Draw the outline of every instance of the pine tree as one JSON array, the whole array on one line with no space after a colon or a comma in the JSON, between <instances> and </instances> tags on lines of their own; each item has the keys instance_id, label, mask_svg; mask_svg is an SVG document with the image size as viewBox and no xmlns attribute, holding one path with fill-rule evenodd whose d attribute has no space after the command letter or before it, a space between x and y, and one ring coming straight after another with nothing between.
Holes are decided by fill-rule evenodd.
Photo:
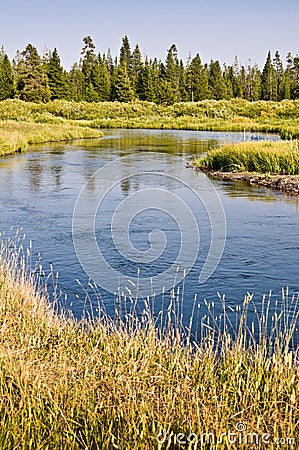
<instances>
[{"instance_id":1,"label":"pine tree","mask_svg":"<svg viewBox=\"0 0 299 450\"><path fill-rule=\"evenodd\" d=\"M51 100L56 99L69 99L70 95L68 75L65 71L61 65L61 61L56 48L54 48L53 52L50 52L48 60L46 64L46 72L48 77L51 94Z\"/></svg>"},{"instance_id":2,"label":"pine tree","mask_svg":"<svg viewBox=\"0 0 299 450\"><path fill-rule=\"evenodd\" d=\"M237 56L235 56L235 58L233 66L229 67L229 76L231 81L233 93L233 97L236 98L243 98L243 88L241 80L240 67Z\"/></svg>"},{"instance_id":3,"label":"pine tree","mask_svg":"<svg viewBox=\"0 0 299 450\"><path fill-rule=\"evenodd\" d=\"M122 65L126 64L127 68L130 74L131 68L131 49L128 36L124 36L122 40L122 45L120 49L120 53L119 64Z\"/></svg>"},{"instance_id":4,"label":"pine tree","mask_svg":"<svg viewBox=\"0 0 299 450\"><path fill-rule=\"evenodd\" d=\"M260 99L260 72L258 71L256 66L251 66L250 59L246 69L243 65L241 68L240 75L241 84L242 86L243 98L251 101Z\"/></svg>"},{"instance_id":5,"label":"pine tree","mask_svg":"<svg viewBox=\"0 0 299 450\"><path fill-rule=\"evenodd\" d=\"M91 76L91 81L89 97L93 99L89 101L109 101L111 93L111 87L110 76L106 59L99 54L93 65Z\"/></svg>"},{"instance_id":6,"label":"pine tree","mask_svg":"<svg viewBox=\"0 0 299 450\"><path fill-rule=\"evenodd\" d=\"M140 100L148 101L151 102L155 101L156 95L155 97L154 80L154 71L151 62L149 62L147 57L146 57L144 66L141 69L141 71L139 79L139 96Z\"/></svg>"},{"instance_id":7,"label":"pine tree","mask_svg":"<svg viewBox=\"0 0 299 450\"><path fill-rule=\"evenodd\" d=\"M290 51L287 55L286 60L286 68L284 74L284 99L290 99L291 97L291 70L293 63L293 57Z\"/></svg>"},{"instance_id":8,"label":"pine tree","mask_svg":"<svg viewBox=\"0 0 299 450\"><path fill-rule=\"evenodd\" d=\"M50 100L51 94L48 83L48 78L41 60L36 48L29 43L21 54L16 68L17 88L17 93L20 99L25 101L40 102L46 102Z\"/></svg>"},{"instance_id":9,"label":"pine tree","mask_svg":"<svg viewBox=\"0 0 299 450\"><path fill-rule=\"evenodd\" d=\"M78 102L83 100L85 95L85 80L84 75L82 72L81 68L78 63L74 63L69 73L70 87L70 93L71 99L76 101Z\"/></svg>"},{"instance_id":10,"label":"pine tree","mask_svg":"<svg viewBox=\"0 0 299 450\"><path fill-rule=\"evenodd\" d=\"M117 69L116 74L114 90L115 88L115 99L121 102L128 102L133 100L134 98L134 92L132 88L128 70L127 65L124 61L123 64L120 64Z\"/></svg>"},{"instance_id":11,"label":"pine tree","mask_svg":"<svg viewBox=\"0 0 299 450\"><path fill-rule=\"evenodd\" d=\"M188 101L187 82L187 77L184 65L182 60L180 60L179 67L179 91L177 99L177 101L182 102Z\"/></svg>"},{"instance_id":12,"label":"pine tree","mask_svg":"<svg viewBox=\"0 0 299 450\"><path fill-rule=\"evenodd\" d=\"M180 88L179 84L180 78L180 71L176 45L174 44L173 43L167 53L165 69L165 80L168 82L172 89L175 94L175 101L180 101Z\"/></svg>"},{"instance_id":13,"label":"pine tree","mask_svg":"<svg viewBox=\"0 0 299 450\"><path fill-rule=\"evenodd\" d=\"M257 101L261 99L261 73L257 65L255 64L251 70L251 95L250 100L255 101Z\"/></svg>"},{"instance_id":14,"label":"pine tree","mask_svg":"<svg viewBox=\"0 0 299 450\"><path fill-rule=\"evenodd\" d=\"M104 54L103 59L106 61L107 67L110 75L111 77L114 71L114 66L113 59L112 57L110 48L108 48L107 55Z\"/></svg>"},{"instance_id":15,"label":"pine tree","mask_svg":"<svg viewBox=\"0 0 299 450\"><path fill-rule=\"evenodd\" d=\"M170 105L175 103L177 99L177 95L176 92L173 87L172 84L163 77L162 76L159 80L158 88L156 94L156 98L158 103L163 104Z\"/></svg>"},{"instance_id":16,"label":"pine tree","mask_svg":"<svg viewBox=\"0 0 299 450\"><path fill-rule=\"evenodd\" d=\"M291 99L298 99L299 97L299 57L297 54L293 59L293 63L290 72L290 81L291 95Z\"/></svg>"},{"instance_id":17,"label":"pine tree","mask_svg":"<svg viewBox=\"0 0 299 450\"><path fill-rule=\"evenodd\" d=\"M103 54L103 61L105 61L105 64L107 68L109 77L109 81L110 89L109 88L110 93L109 100L114 100L116 99L115 86L116 70L116 66L113 60L110 48L108 48L107 55Z\"/></svg>"},{"instance_id":18,"label":"pine tree","mask_svg":"<svg viewBox=\"0 0 299 450\"><path fill-rule=\"evenodd\" d=\"M198 53L191 61L187 68L187 82L186 82L189 95L189 99L192 101L199 101L208 98L208 74L203 65L202 64L201 59Z\"/></svg>"},{"instance_id":19,"label":"pine tree","mask_svg":"<svg viewBox=\"0 0 299 450\"><path fill-rule=\"evenodd\" d=\"M94 80L96 75L97 69L95 66L96 62L95 46L91 37L92 36L87 36L83 38L84 45L81 52L82 58L82 72L84 76L84 100L89 101L98 101L98 95L95 86Z\"/></svg>"},{"instance_id":20,"label":"pine tree","mask_svg":"<svg viewBox=\"0 0 299 450\"><path fill-rule=\"evenodd\" d=\"M223 76L225 88L225 97L226 99L230 99L234 97L233 92L233 88L230 76L230 69L228 66L224 65L224 69Z\"/></svg>"},{"instance_id":21,"label":"pine tree","mask_svg":"<svg viewBox=\"0 0 299 450\"><path fill-rule=\"evenodd\" d=\"M151 77L152 77L154 89L154 100L157 104L159 102L158 97L160 86L161 79L162 75L162 67L163 69L163 76L165 79L165 69L161 61L158 61L157 58L152 59L154 60L150 60Z\"/></svg>"},{"instance_id":22,"label":"pine tree","mask_svg":"<svg viewBox=\"0 0 299 450\"><path fill-rule=\"evenodd\" d=\"M276 73L272 63L270 50L268 53L266 62L262 73L261 84L261 99L264 100L276 101L277 99L277 82Z\"/></svg>"},{"instance_id":23,"label":"pine tree","mask_svg":"<svg viewBox=\"0 0 299 450\"><path fill-rule=\"evenodd\" d=\"M222 71L218 60L215 61L211 60L209 68L209 86L210 98L218 100L223 99L225 98L226 94L226 92L224 80Z\"/></svg>"},{"instance_id":24,"label":"pine tree","mask_svg":"<svg viewBox=\"0 0 299 450\"><path fill-rule=\"evenodd\" d=\"M14 94L14 78L13 73L12 66L6 53L5 52L3 46L0 51L0 101L10 98L13 98Z\"/></svg>"},{"instance_id":25,"label":"pine tree","mask_svg":"<svg viewBox=\"0 0 299 450\"><path fill-rule=\"evenodd\" d=\"M285 75L282 61L280 55L278 51L276 51L273 63L276 74L277 86L277 100L279 101L283 99L285 94Z\"/></svg>"},{"instance_id":26,"label":"pine tree","mask_svg":"<svg viewBox=\"0 0 299 450\"><path fill-rule=\"evenodd\" d=\"M132 54L131 61L131 77L132 87L134 91L135 95L135 96L140 97L141 89L141 79L140 79L143 66L142 57L138 44L137 44L134 49Z\"/></svg>"}]
</instances>

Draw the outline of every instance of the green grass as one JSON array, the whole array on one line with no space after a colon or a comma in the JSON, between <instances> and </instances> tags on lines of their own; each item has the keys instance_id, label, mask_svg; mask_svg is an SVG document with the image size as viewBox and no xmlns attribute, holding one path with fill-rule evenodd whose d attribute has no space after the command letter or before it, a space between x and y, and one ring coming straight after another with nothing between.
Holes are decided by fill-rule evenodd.
<instances>
[{"instance_id":1,"label":"green grass","mask_svg":"<svg viewBox=\"0 0 299 450\"><path fill-rule=\"evenodd\" d=\"M94 138L103 136L103 133L89 128L71 124L64 123L58 124L49 124L30 122L20 122L9 120L4 121L0 121L0 155L14 153L17 151L24 151L29 144L34 144L67 140L86 138Z\"/></svg>"},{"instance_id":2,"label":"green grass","mask_svg":"<svg viewBox=\"0 0 299 450\"><path fill-rule=\"evenodd\" d=\"M183 337L181 328L175 326L173 306L169 304L167 324L162 331L148 312L140 318L130 314L117 324L110 319L77 321L55 313L47 298L36 288L35 279L28 271L19 246L9 239L1 245L0 272L0 408L1 414L0 449L19 449L147 449L180 448L169 443L159 444L155 437L164 430L168 433L214 433L218 438L221 433L235 432L237 422L244 422L248 433L269 434L273 437L299 439L299 384L298 353L290 347L297 317L296 301L284 294L281 312L269 313L270 300L263 299L260 314L256 313L257 339L251 338L252 328L248 319L248 311L255 308L250 295L234 313L238 318L237 334L233 336L228 317L223 332L212 316L203 322L201 340L196 345ZM217 448L206 444L202 446L186 445L182 448ZM235 445L222 443L220 449L234 449ZM257 448L278 449L277 445L268 444ZM241 443L238 448L253 448Z\"/></svg>"},{"instance_id":3,"label":"green grass","mask_svg":"<svg viewBox=\"0 0 299 450\"><path fill-rule=\"evenodd\" d=\"M299 101L285 100L281 102L268 102L264 101L252 102L240 99L232 100L205 100L200 102L178 103L170 106L138 101L127 103L114 102L88 103L83 102L79 103L61 100L57 100L44 104L27 103L19 100L7 100L0 103L0 120L9 120L50 124L68 124L88 126L92 128L153 128L228 131L240 131L269 132L279 133L283 139L297 138L299 134Z\"/></svg>"},{"instance_id":4,"label":"green grass","mask_svg":"<svg viewBox=\"0 0 299 450\"><path fill-rule=\"evenodd\" d=\"M220 148L210 150L206 156L202 158L197 158L194 162L196 167L205 167L212 171L231 172L253 172L286 175L299 175L299 152L298 141L285 141L273 142L269 141L247 142L226 145Z\"/></svg>"},{"instance_id":5,"label":"green grass","mask_svg":"<svg viewBox=\"0 0 299 450\"><path fill-rule=\"evenodd\" d=\"M178 103L170 106L138 101L127 103L113 102L91 103L80 103L58 100L44 104L28 103L14 99L0 102L0 154L21 150L31 143L87 137L99 137L101 133L93 129L106 128L138 128L161 129L205 130L216 131L245 131L278 133L283 139L295 139L299 137L299 101L268 102L264 101L254 102L239 99L229 100L206 100L195 103Z\"/></svg>"}]
</instances>

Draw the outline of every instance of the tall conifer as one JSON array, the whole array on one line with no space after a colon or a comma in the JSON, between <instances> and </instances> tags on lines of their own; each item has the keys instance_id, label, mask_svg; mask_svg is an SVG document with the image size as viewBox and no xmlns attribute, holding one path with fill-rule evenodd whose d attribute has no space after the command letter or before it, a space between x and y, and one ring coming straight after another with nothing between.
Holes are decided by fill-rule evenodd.
<instances>
[{"instance_id":1,"label":"tall conifer","mask_svg":"<svg viewBox=\"0 0 299 450\"><path fill-rule=\"evenodd\" d=\"M13 73L12 66L6 53L5 52L3 46L0 52L0 101L10 98L13 98L14 94L14 78Z\"/></svg>"},{"instance_id":2,"label":"tall conifer","mask_svg":"<svg viewBox=\"0 0 299 450\"><path fill-rule=\"evenodd\" d=\"M48 82L48 78L37 50L32 44L28 44L25 49L21 54L16 68L17 76L17 94L21 100L36 102L46 102L50 100L51 94Z\"/></svg>"}]
</instances>

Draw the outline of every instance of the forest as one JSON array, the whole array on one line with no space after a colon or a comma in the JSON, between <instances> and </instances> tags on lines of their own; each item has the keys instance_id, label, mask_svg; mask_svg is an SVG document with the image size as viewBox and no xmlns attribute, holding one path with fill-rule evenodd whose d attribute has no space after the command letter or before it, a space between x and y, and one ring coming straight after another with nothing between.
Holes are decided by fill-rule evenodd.
<instances>
[{"instance_id":1,"label":"forest","mask_svg":"<svg viewBox=\"0 0 299 450\"><path fill-rule=\"evenodd\" d=\"M180 102L195 102L207 99L219 100L237 98L253 101L263 100L270 101L293 100L299 98L299 55L293 56L289 51L284 64L278 50L273 57L269 50L263 69L254 64L240 65L237 56L232 65L221 65L218 60L212 60L208 63L203 63L198 52L194 57L189 56L186 63L179 59L177 46L173 44L167 51L165 61L143 57L138 44L132 49L128 36L123 37L119 57L112 57L110 49L104 54L96 53L96 48L91 35L83 38L83 45L79 61L74 63L68 72L63 66L57 49L46 51L42 57L32 44L28 44L23 51L17 51L16 55L11 61L2 46L0 53L0 101L13 98L31 102L46 102L57 99L92 102L114 101L125 102L140 100L169 105Z\"/></svg>"}]
</instances>

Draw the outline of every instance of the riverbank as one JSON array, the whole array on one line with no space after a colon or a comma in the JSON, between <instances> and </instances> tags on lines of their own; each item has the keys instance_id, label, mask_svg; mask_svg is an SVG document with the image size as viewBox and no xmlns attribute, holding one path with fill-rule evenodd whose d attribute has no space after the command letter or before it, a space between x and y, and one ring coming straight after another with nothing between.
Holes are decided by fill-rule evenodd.
<instances>
[{"instance_id":1,"label":"riverbank","mask_svg":"<svg viewBox=\"0 0 299 450\"><path fill-rule=\"evenodd\" d=\"M299 194L299 152L298 141L282 141L278 142L266 141L261 141L257 142L244 142L226 145L220 148L216 148L209 151L205 157L196 158L188 166L208 173L212 176L218 179L241 181L272 188L280 191L297 195Z\"/></svg>"},{"instance_id":2,"label":"riverbank","mask_svg":"<svg viewBox=\"0 0 299 450\"><path fill-rule=\"evenodd\" d=\"M258 448L276 448L279 438L293 444L298 437L299 405L298 391L299 387L298 352L292 350L292 338L297 317L286 310L274 314L271 338L266 338L268 312L266 299L258 322L259 336L254 341L251 336L251 324L246 321L247 311L254 307L251 297L247 297L236 314L241 316L239 329L233 339L228 329L221 333L220 328L203 327L202 339L196 346L191 344L170 320L162 333L146 312L140 320L131 316L118 325L104 315L101 320L76 321L64 315L55 313L46 296L36 289L36 279L25 269L19 269L20 250L10 239L9 246L2 242L0 256L0 319L1 323L0 344L0 403L2 422L0 430L1 449L62 448L68 449L111 448L144 450L169 448L178 433L185 433L185 439L197 439L203 449L214 448L213 441L219 439L222 433L238 433L239 449L247 448L245 429L252 444L266 435L267 445ZM291 306L292 302L285 292L282 304ZM223 442L222 448L231 448Z\"/></svg>"},{"instance_id":3,"label":"riverbank","mask_svg":"<svg viewBox=\"0 0 299 450\"><path fill-rule=\"evenodd\" d=\"M187 130L212 131L230 131L253 132L257 133L261 132L278 133L282 139L295 139L299 137L299 100L286 100L279 102L262 101L252 102L240 99L226 100L206 100L198 102L178 103L171 105L158 105L154 103L138 101L128 103L112 102L89 103L58 100L40 104L20 101L15 99L0 102L0 119L2 140L0 144L6 153L11 148L23 149L23 145L27 145L31 140L20 134L18 144L13 143L16 137L12 137L2 132L8 122L12 127L12 122L29 124L33 127L40 127L44 133L52 127L53 133L58 135L63 130L86 137L93 137L97 134L93 129L108 128L182 129ZM40 138L38 142L46 142ZM37 139L32 139L35 144Z\"/></svg>"},{"instance_id":4,"label":"riverbank","mask_svg":"<svg viewBox=\"0 0 299 450\"><path fill-rule=\"evenodd\" d=\"M81 139L98 138L103 136L103 132L89 128L77 125L64 123L60 124L46 124L30 122L6 120L7 121L0 121L0 156L7 154L11 154L24 151L28 145L77 139Z\"/></svg>"},{"instance_id":5,"label":"riverbank","mask_svg":"<svg viewBox=\"0 0 299 450\"><path fill-rule=\"evenodd\" d=\"M250 173L246 172L244 173L228 172L212 171L208 171L203 167L200 169L206 172L212 177L220 180L239 181L248 183L252 185L257 185L278 190L282 192L294 195L299 195L299 176L283 175L277 175L254 173Z\"/></svg>"}]
</instances>

